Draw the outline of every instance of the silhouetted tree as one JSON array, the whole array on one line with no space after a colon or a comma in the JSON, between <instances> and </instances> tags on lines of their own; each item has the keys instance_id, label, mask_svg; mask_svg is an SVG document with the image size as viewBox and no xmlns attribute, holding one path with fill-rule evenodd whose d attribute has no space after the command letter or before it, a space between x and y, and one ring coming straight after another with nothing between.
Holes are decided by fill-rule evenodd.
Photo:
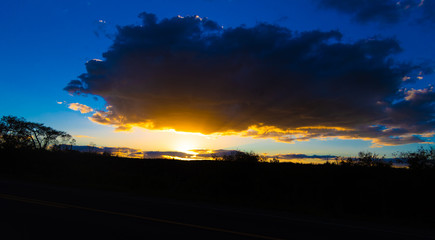
<instances>
[{"instance_id":1,"label":"silhouetted tree","mask_svg":"<svg viewBox=\"0 0 435 240\"><path fill-rule=\"evenodd\" d=\"M268 161L271 163L279 163L279 159L277 157L274 157Z\"/></svg>"},{"instance_id":2,"label":"silhouetted tree","mask_svg":"<svg viewBox=\"0 0 435 240\"><path fill-rule=\"evenodd\" d=\"M343 157L335 157L335 160L337 165L349 166L353 166L357 165L355 163L356 160L355 160L350 157L345 158Z\"/></svg>"},{"instance_id":3,"label":"silhouetted tree","mask_svg":"<svg viewBox=\"0 0 435 240\"><path fill-rule=\"evenodd\" d=\"M363 166L374 167L389 167L393 164L390 162L385 161L385 157L384 156L380 157L378 154L369 152L359 152L359 156L358 161L359 165Z\"/></svg>"},{"instance_id":4,"label":"silhouetted tree","mask_svg":"<svg viewBox=\"0 0 435 240\"><path fill-rule=\"evenodd\" d=\"M379 156L378 154L370 152L366 151L368 152L360 152L358 153L358 157L354 158L349 157L347 158L341 158L337 157L336 160L340 165L353 166L374 167L391 167L393 162L389 162L385 161L385 157L383 156Z\"/></svg>"},{"instance_id":5,"label":"silhouetted tree","mask_svg":"<svg viewBox=\"0 0 435 240\"><path fill-rule=\"evenodd\" d=\"M88 152L91 153L95 153L97 152L97 148L95 143L94 142L90 142L88 146Z\"/></svg>"},{"instance_id":6,"label":"silhouetted tree","mask_svg":"<svg viewBox=\"0 0 435 240\"><path fill-rule=\"evenodd\" d=\"M0 121L0 147L4 149L48 149L48 147L71 142L73 140L71 136L65 132L56 130L39 123L29 122L22 118L14 116L3 116Z\"/></svg>"},{"instance_id":7,"label":"silhouetted tree","mask_svg":"<svg viewBox=\"0 0 435 240\"><path fill-rule=\"evenodd\" d=\"M403 152L395 155L399 158L397 160L400 162L408 164L409 169L418 170L431 168L435 168L435 150L432 146L428 149L421 147L419 149L413 152L412 151L408 152Z\"/></svg>"},{"instance_id":8,"label":"silhouetted tree","mask_svg":"<svg viewBox=\"0 0 435 240\"><path fill-rule=\"evenodd\" d=\"M266 161L266 158L263 157L251 151L251 152L236 151L232 151L232 152L218 156L216 155L213 156L214 160L221 161L240 162L253 163L262 161Z\"/></svg>"},{"instance_id":9,"label":"silhouetted tree","mask_svg":"<svg viewBox=\"0 0 435 240\"><path fill-rule=\"evenodd\" d=\"M29 132L26 128L26 125L24 119L11 116L3 116L0 121L0 146L5 149L10 149L17 148L21 149L26 148L31 148L33 144L30 140L30 136Z\"/></svg>"}]
</instances>

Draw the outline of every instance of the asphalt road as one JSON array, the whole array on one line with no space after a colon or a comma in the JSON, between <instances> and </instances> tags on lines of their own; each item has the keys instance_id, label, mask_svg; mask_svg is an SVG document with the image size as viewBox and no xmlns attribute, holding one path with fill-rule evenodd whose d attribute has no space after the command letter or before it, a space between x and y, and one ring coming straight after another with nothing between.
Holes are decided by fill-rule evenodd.
<instances>
[{"instance_id":1,"label":"asphalt road","mask_svg":"<svg viewBox=\"0 0 435 240\"><path fill-rule=\"evenodd\" d=\"M235 208L224 206L175 200L135 196L122 193L95 191L15 181L3 180L0 183L0 239L155 239L335 239L339 238L356 239L435 239L434 231L415 229L405 229L392 226L376 226L364 223L344 222L307 217L297 216L281 213L256 210Z\"/></svg>"}]
</instances>

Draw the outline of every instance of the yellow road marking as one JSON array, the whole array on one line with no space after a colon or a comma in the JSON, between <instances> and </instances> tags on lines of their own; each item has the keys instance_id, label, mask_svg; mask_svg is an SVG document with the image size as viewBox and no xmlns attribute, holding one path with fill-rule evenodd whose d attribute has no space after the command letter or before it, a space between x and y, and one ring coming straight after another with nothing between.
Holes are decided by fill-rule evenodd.
<instances>
[{"instance_id":1,"label":"yellow road marking","mask_svg":"<svg viewBox=\"0 0 435 240\"><path fill-rule=\"evenodd\" d=\"M137 215L124 213L92 208L85 207L74 205L41 200L21 197L19 196L7 194L0 194L0 198L28 203L60 208L73 208L77 209L108 214L121 216L135 218L150 221L181 226L199 229L218 232L233 234L242 236L251 237L262 239L277 240L281 240L280 238L276 238L268 236L261 235L236 231L219 228L205 226L180 222L162 219Z\"/></svg>"}]
</instances>

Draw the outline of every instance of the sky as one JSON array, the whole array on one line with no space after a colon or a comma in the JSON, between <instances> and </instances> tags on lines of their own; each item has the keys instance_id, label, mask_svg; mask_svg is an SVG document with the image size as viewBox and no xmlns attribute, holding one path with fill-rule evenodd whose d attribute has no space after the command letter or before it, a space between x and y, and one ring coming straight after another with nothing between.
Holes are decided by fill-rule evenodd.
<instances>
[{"instance_id":1,"label":"sky","mask_svg":"<svg viewBox=\"0 0 435 240\"><path fill-rule=\"evenodd\" d=\"M293 0L281 1L201 0L171 1L167 0L85 1L17 1L5 0L0 9L0 52L1 100L0 115L14 115L70 133L80 145L94 144L101 147L127 149L146 156L180 155L180 152L193 156L220 149L250 151L271 156L276 155L290 159L321 159L325 156L354 156L360 151L370 151L389 156L394 152L415 150L420 146L430 146L434 140L434 95L433 91L435 44L435 0L347 0Z\"/></svg>"}]
</instances>

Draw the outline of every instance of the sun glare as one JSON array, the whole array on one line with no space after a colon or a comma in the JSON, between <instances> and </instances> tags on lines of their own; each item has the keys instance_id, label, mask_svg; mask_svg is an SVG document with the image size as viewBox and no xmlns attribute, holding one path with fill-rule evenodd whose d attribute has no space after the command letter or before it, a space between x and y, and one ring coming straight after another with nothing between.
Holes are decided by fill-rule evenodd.
<instances>
[{"instance_id":1,"label":"sun glare","mask_svg":"<svg viewBox=\"0 0 435 240\"><path fill-rule=\"evenodd\" d=\"M190 150L196 149L198 148L196 144L194 142L188 141L185 141L178 143L176 147L175 148L176 151L183 152L189 154L191 154L196 155L197 153Z\"/></svg>"}]
</instances>

